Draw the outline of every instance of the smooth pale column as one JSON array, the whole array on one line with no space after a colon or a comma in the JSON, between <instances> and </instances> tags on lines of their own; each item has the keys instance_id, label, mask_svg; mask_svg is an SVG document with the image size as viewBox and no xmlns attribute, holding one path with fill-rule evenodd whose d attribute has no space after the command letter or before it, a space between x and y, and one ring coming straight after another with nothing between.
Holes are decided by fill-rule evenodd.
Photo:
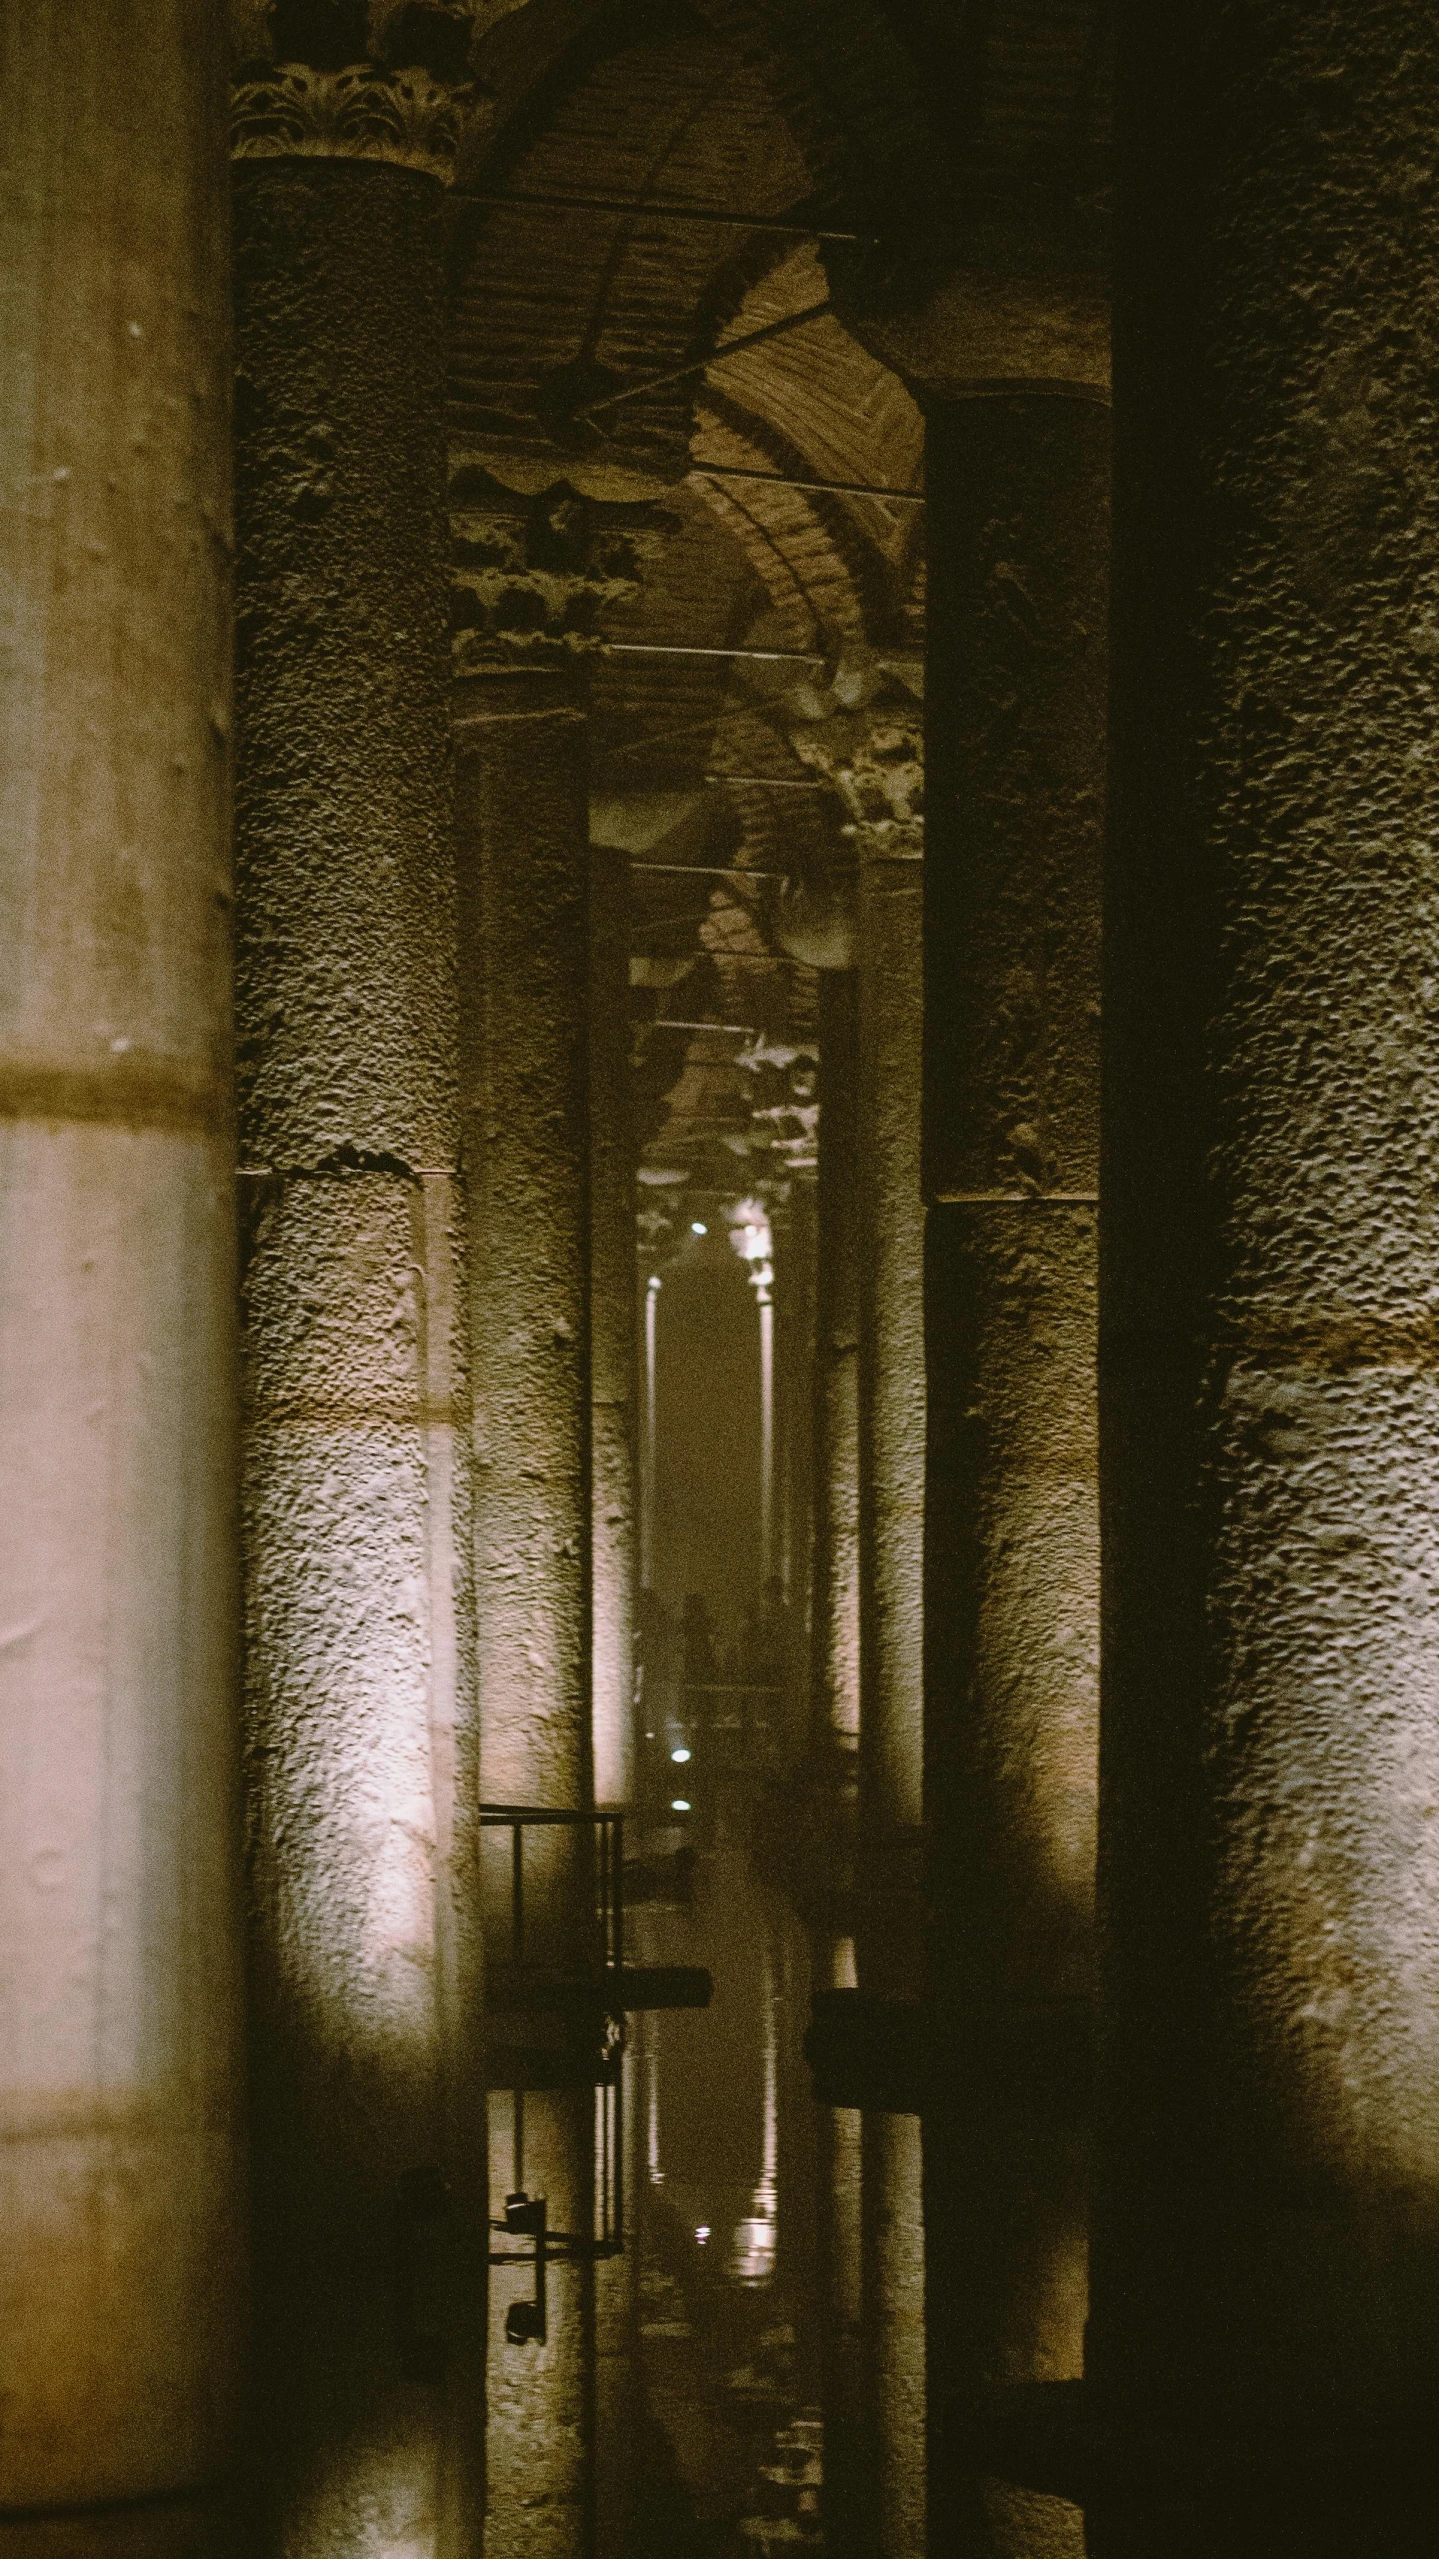
<instances>
[{"instance_id":1,"label":"smooth pale column","mask_svg":"<svg viewBox=\"0 0 1439 2559\"><path fill-rule=\"evenodd\" d=\"M228 314L222 38L215 12L193 0L6 10L0 36L0 264L5 302L0 467L0 1486L0 2508L70 2505L173 2491L207 2478L228 2453L243 2291L236 2163L238 1922L233 1623L233 1162L228 929Z\"/></svg>"},{"instance_id":2,"label":"smooth pale column","mask_svg":"<svg viewBox=\"0 0 1439 2559\"><path fill-rule=\"evenodd\" d=\"M1434 1353L1439 1234L1432 640L1439 627L1439 487L1432 416L1436 331L1427 251L1439 25L1429 9L1382 0L1360 12L1265 0L1232 53L1208 10L1128 11L1117 383L1114 821L1106 897L1105 1253L1102 1294L1106 1597L1102 1828L1105 2024L1091 2370L1128 2455L1090 2529L1101 2553L1420 2551L1432 2540L1439 2333L1439 1400ZM1159 2428L1191 2447L1156 2474L1142 2453Z\"/></svg>"},{"instance_id":3,"label":"smooth pale column","mask_svg":"<svg viewBox=\"0 0 1439 2559\"><path fill-rule=\"evenodd\" d=\"M579 1810L594 1803L591 1721L591 1333L587 1028L591 991L585 712L564 672L499 668L462 677L455 686L466 1166L472 1215L471 1339L476 1459L476 1547L482 1797L484 1801ZM515 2277L491 2286L486 2559L545 2559L582 2551L593 2526L594 2269L570 2264L550 2272L548 2344L514 2346L503 2335ZM552 2227L584 2234L593 2214L594 2090L538 2090L524 2099L524 2184L548 2198ZM562 1949L584 1925L584 1859L535 1847L530 1927ZM490 2099L496 2212L513 2175L513 2098L500 2086ZM495 1872L489 1914L505 1934L508 1877Z\"/></svg>"},{"instance_id":4,"label":"smooth pale column","mask_svg":"<svg viewBox=\"0 0 1439 2559\"><path fill-rule=\"evenodd\" d=\"M485 2237L484 2112L477 2054L476 1767L464 1348L443 483L442 193L436 179L408 168L321 158L250 161L236 171L239 409L239 1003L246 1214L244 1519L254 1932L257 2252L256 2547L313 2554L469 2553L478 2524Z\"/></svg>"},{"instance_id":5,"label":"smooth pale column","mask_svg":"<svg viewBox=\"0 0 1439 2559\"><path fill-rule=\"evenodd\" d=\"M864 1242L860 1258L859 1397L860 1724L858 1778L858 1979L862 1991L883 1997L916 1997L920 1989L920 1853L923 1804L923 1509L925 1473L924 1224L920 1161L923 895L922 832L917 822L881 821L854 829L860 858L856 1147ZM863 2120L863 2332L873 2545L883 2559L919 2559L925 2540L925 2416L923 2148L919 2117L866 2110Z\"/></svg>"},{"instance_id":6,"label":"smooth pale column","mask_svg":"<svg viewBox=\"0 0 1439 2559\"><path fill-rule=\"evenodd\" d=\"M925 2124L934 2524L962 2545L1024 2559L1080 2551L1081 2521L1073 2505L965 2473L954 2457L956 2419L985 2384L1069 2380L1081 2373L1086 2303L1087 2005L1092 1986L1099 1566L1096 1466L1096 1238L1100 853L1103 810L1109 416L1100 398L1039 391L931 406L927 784L925 1180L929 1434L926 1551L926 1764L934 2094Z\"/></svg>"}]
</instances>

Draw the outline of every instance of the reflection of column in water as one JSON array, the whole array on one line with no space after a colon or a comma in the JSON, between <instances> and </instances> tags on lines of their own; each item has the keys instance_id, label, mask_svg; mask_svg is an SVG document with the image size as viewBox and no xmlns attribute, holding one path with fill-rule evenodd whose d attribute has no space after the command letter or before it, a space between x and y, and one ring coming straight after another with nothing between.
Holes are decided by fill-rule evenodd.
<instances>
[{"instance_id":1,"label":"reflection of column in water","mask_svg":"<svg viewBox=\"0 0 1439 2559\"><path fill-rule=\"evenodd\" d=\"M646 2130L646 2165L648 2182L655 2187L664 2181L660 2155L659 2072L659 2023L655 2017L645 2019L643 2030L643 2053L645 2084Z\"/></svg>"},{"instance_id":2,"label":"reflection of column in water","mask_svg":"<svg viewBox=\"0 0 1439 2559\"><path fill-rule=\"evenodd\" d=\"M657 1470L657 1299L662 1284L658 1276L652 1274L647 1281L645 1301L645 1394L642 1457L640 1575L641 1586L647 1590L653 1587L654 1541Z\"/></svg>"},{"instance_id":3,"label":"reflection of column in water","mask_svg":"<svg viewBox=\"0 0 1439 2559\"><path fill-rule=\"evenodd\" d=\"M857 2559L865 2540L865 2500L868 2490L863 2413L861 2177L861 2114L856 2108L819 2109L817 2173L821 2326L821 2386L824 2427L823 2516L826 2559ZM835 1936L817 1928L813 1953L815 1987L853 1988L857 1985L854 1938Z\"/></svg>"},{"instance_id":4,"label":"reflection of column in water","mask_svg":"<svg viewBox=\"0 0 1439 2559\"><path fill-rule=\"evenodd\" d=\"M775 1971L772 1946L767 1928L762 1943L761 1976L761 2027L763 2039L763 2120L761 2174L752 2199L751 2212L736 2225L730 2271L739 2282L756 2285L769 2282L774 2272L777 2232L778 2114L778 2025Z\"/></svg>"},{"instance_id":5,"label":"reflection of column in water","mask_svg":"<svg viewBox=\"0 0 1439 2559\"><path fill-rule=\"evenodd\" d=\"M759 1290L761 1389L761 1454L760 1533L761 1577L767 1581L772 1568L774 1456L774 1307L771 1289L762 1285Z\"/></svg>"},{"instance_id":6,"label":"reflection of column in water","mask_svg":"<svg viewBox=\"0 0 1439 2559\"><path fill-rule=\"evenodd\" d=\"M641 2421L638 2178L640 2095L633 2059L625 2054L615 2086L595 2089L596 2230L609 2226L624 2241L619 2253L600 2260L595 2273L595 2559L625 2559L632 2545L640 2456Z\"/></svg>"}]
</instances>

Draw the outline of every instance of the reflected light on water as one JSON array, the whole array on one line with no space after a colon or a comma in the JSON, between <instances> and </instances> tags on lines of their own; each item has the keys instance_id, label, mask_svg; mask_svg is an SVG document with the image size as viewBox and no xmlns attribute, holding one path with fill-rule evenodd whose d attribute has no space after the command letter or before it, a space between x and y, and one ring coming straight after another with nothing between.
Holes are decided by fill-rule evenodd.
<instances>
[{"instance_id":1,"label":"reflected light on water","mask_svg":"<svg viewBox=\"0 0 1439 2559\"><path fill-rule=\"evenodd\" d=\"M763 2129L761 2171L749 2214L736 2224L730 2251L730 2271L736 2282L748 2286L767 2284L774 2275L777 2247L778 2163L778 2022L773 1951L767 1936L764 1947L761 1977L763 2051Z\"/></svg>"}]
</instances>

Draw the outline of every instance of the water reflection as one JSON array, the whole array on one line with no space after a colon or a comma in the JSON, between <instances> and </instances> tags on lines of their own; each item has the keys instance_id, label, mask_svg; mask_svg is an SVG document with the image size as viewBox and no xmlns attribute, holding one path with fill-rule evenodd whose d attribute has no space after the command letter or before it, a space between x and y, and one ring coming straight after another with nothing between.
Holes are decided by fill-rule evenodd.
<instances>
[{"instance_id":1,"label":"water reflection","mask_svg":"<svg viewBox=\"0 0 1439 2559\"><path fill-rule=\"evenodd\" d=\"M661 2012L644 2019L638 2061L644 2108L646 2176L639 2217L643 2375L656 2455L669 2471L672 2492L652 2551L722 2559L800 2544L819 2549L822 2460L814 2254L814 2112L799 2044L808 2011L808 1959L803 1929L786 1900L759 1872L751 1850L753 1777L716 1753L714 1727L735 1713L737 1693L713 1700L708 1732L691 1729L693 1807L687 1900L648 1904L634 1918L646 1962L707 1966L716 1983L707 2013ZM673 1843L674 1832L650 1834L654 1847Z\"/></svg>"}]
</instances>

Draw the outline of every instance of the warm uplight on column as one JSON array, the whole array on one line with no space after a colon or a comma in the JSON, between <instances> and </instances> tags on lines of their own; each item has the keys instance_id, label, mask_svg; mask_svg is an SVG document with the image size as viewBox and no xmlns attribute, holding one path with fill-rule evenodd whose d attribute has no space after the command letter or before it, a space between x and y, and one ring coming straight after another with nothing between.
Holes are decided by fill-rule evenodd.
<instances>
[{"instance_id":1,"label":"warm uplight on column","mask_svg":"<svg viewBox=\"0 0 1439 2559\"><path fill-rule=\"evenodd\" d=\"M750 1283L757 1298L760 1332L761 1459L759 1542L761 1582L767 1581L772 1570L774 1491L774 1279L772 1230L765 1210L756 1202L748 1199L731 1212L729 1238L732 1248L748 1266Z\"/></svg>"},{"instance_id":2,"label":"warm uplight on column","mask_svg":"<svg viewBox=\"0 0 1439 2559\"><path fill-rule=\"evenodd\" d=\"M653 1584L657 1467L657 1303L662 1283L657 1275L651 1273L646 1286L644 1322L645 1365L641 1501L641 1586L649 1590Z\"/></svg>"}]
</instances>

